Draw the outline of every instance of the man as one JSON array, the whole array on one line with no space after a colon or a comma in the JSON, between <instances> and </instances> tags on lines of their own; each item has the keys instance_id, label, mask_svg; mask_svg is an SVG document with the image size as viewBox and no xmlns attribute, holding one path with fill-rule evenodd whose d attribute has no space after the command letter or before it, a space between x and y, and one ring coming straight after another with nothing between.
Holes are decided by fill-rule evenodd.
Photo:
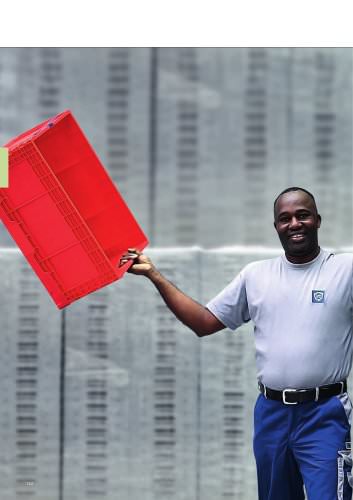
<instances>
[{"instance_id":1,"label":"man","mask_svg":"<svg viewBox=\"0 0 353 500\"><path fill-rule=\"evenodd\" d=\"M252 263L246 266L228 286L204 307L180 291L159 272L148 257L139 253L125 255L122 260L135 259L129 272L147 276L156 286L167 305L179 320L189 327L200 337L212 334L226 327L234 329L251 319L254 324L256 359L260 393L255 406L254 417L254 452L257 465L259 500L304 500L303 483L309 500L351 499L351 489L347 481L348 464L343 466L339 451L344 450L350 439L351 403L347 394L346 380L352 364L352 342L353 256L349 254L337 255L319 248L318 233L321 222L313 195L303 188L293 187L281 192L274 202L274 224L285 253L280 257Z\"/></svg>"}]
</instances>

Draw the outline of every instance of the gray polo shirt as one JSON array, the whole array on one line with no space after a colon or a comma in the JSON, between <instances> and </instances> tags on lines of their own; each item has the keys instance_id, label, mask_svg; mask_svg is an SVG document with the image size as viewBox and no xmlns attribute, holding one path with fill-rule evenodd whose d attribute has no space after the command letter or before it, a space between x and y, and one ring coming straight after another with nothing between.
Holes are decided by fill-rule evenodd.
<instances>
[{"instance_id":1,"label":"gray polo shirt","mask_svg":"<svg viewBox=\"0 0 353 500\"><path fill-rule=\"evenodd\" d=\"M316 387L345 379L349 374L352 360L353 254L335 254L322 250L315 259L306 264L294 264L289 262L284 255L280 257L251 263L245 267L233 281L206 306L223 324L233 330L251 319L254 324L254 330L258 379L272 389Z\"/></svg>"}]
</instances>

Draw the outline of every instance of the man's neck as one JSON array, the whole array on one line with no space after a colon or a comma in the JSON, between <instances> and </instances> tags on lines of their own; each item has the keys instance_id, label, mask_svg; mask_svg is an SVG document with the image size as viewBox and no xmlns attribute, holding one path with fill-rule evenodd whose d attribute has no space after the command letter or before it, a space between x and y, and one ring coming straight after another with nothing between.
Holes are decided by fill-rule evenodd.
<instances>
[{"instance_id":1,"label":"man's neck","mask_svg":"<svg viewBox=\"0 0 353 500\"><path fill-rule=\"evenodd\" d=\"M297 264L301 264L309 262L313 260L319 255L320 251L320 247L318 246L314 251L309 254L307 254L303 256L295 256L287 254L286 255L287 260L292 263Z\"/></svg>"}]
</instances>

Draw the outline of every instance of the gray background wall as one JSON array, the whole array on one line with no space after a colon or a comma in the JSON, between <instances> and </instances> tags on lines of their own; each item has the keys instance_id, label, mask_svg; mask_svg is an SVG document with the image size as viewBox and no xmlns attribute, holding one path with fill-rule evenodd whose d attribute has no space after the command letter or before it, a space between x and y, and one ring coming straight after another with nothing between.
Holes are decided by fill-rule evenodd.
<instances>
[{"instance_id":1,"label":"gray background wall","mask_svg":"<svg viewBox=\"0 0 353 500\"><path fill-rule=\"evenodd\" d=\"M218 292L247 262L280 254L272 223L272 202L280 190L297 183L314 192L324 221L320 233L322 246L343 247L352 246L352 49L185 49L98 49L0 49L0 143L64 109L71 109L152 243L148 252L169 278L202 303ZM251 448L253 403L257 393L251 326L237 333L223 332L201 341L174 320L153 288L145 280L130 276L70 306L63 313L57 310L7 234L2 228L0 262L3 284L1 291L1 383L0 430L3 446L0 455L0 495L4 500L22 498L70 500L96 499L133 500L140 498L194 500L256 498L256 480Z\"/></svg>"},{"instance_id":2,"label":"gray background wall","mask_svg":"<svg viewBox=\"0 0 353 500\"><path fill-rule=\"evenodd\" d=\"M20 48L0 50L0 142L4 143L12 137L66 108L71 109L106 167L154 245L202 245L206 247L237 244L263 244L273 246L277 244L271 221L272 201L277 193L290 185L303 185L315 193L323 218L321 236L323 245L350 245L352 241L352 87L352 50L348 48L275 48L271 49L167 48L101 49ZM3 234L3 243L11 244Z\"/></svg>"}]
</instances>

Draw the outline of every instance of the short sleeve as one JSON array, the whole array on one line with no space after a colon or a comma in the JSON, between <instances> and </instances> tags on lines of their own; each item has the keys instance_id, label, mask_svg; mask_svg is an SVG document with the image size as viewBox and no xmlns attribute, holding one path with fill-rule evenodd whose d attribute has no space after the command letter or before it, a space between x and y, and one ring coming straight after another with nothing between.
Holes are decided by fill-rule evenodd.
<instances>
[{"instance_id":1,"label":"short sleeve","mask_svg":"<svg viewBox=\"0 0 353 500\"><path fill-rule=\"evenodd\" d=\"M247 299L245 281L245 273L244 270L238 274L234 280L215 297L206 304L207 309L223 323L227 327L234 330L244 323L248 322L250 318Z\"/></svg>"}]
</instances>

